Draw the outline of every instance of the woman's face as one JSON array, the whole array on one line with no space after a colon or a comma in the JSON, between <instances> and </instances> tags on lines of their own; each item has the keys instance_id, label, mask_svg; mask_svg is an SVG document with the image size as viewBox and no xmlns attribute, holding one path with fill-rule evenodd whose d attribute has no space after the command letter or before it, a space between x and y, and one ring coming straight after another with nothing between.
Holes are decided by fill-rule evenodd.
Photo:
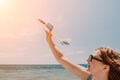
<instances>
[{"instance_id":1,"label":"woman's face","mask_svg":"<svg viewBox=\"0 0 120 80\"><path fill-rule=\"evenodd\" d=\"M102 59L100 58L100 54L101 54L99 50L97 50L87 59L88 65L88 71L92 73L93 74L95 74L100 73L103 69L103 65L105 64L102 63Z\"/></svg>"}]
</instances>

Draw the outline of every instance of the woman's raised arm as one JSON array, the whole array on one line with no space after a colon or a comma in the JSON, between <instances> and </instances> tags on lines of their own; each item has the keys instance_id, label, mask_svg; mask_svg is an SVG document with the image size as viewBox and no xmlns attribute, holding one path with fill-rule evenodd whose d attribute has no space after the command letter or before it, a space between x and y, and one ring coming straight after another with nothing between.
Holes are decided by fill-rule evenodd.
<instances>
[{"instance_id":1,"label":"woman's raised arm","mask_svg":"<svg viewBox=\"0 0 120 80\"><path fill-rule=\"evenodd\" d=\"M55 45L52 40L52 31L46 31L46 40L50 48L53 53L53 54L58 62L66 69L69 71L83 80L86 80L90 73L86 70L87 69L77 64L75 64L70 61L64 56L62 52L59 51L59 50Z\"/></svg>"}]
</instances>

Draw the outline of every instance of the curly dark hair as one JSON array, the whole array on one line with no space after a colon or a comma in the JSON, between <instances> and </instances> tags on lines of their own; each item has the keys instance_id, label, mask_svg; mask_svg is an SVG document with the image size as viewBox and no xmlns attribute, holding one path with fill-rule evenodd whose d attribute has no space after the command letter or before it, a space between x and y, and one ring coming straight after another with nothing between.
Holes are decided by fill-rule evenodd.
<instances>
[{"instance_id":1,"label":"curly dark hair","mask_svg":"<svg viewBox=\"0 0 120 80\"><path fill-rule=\"evenodd\" d=\"M109 65L110 67L109 75L108 76L108 80L120 80L120 53L117 52L109 48L108 48L101 47L96 50L99 50L101 53L100 57L102 58L104 62L102 63Z\"/></svg>"}]
</instances>

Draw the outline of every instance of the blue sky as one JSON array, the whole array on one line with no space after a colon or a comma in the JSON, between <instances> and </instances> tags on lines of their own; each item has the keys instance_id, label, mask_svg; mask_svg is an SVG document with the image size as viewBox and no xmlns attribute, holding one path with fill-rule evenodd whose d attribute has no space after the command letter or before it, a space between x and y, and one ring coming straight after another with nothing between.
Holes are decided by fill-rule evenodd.
<instances>
[{"instance_id":1,"label":"blue sky","mask_svg":"<svg viewBox=\"0 0 120 80\"><path fill-rule=\"evenodd\" d=\"M119 29L120 31L120 4L119 6L120 1L118 0L31 0L27 1L23 0L5 0L7 1L3 4L5 5L0 6L0 60L0 64L56 64L57 62L54 58L46 42L45 38L45 34L41 27L35 22L35 19L38 18L45 20L47 22L49 22L54 25L54 29L53 32L61 38L69 38L72 40L70 46L63 46L53 37L54 41L58 47L63 53L68 58L75 63L86 63L86 59L90 53L91 54L97 48L102 46L109 47L110 47L118 51L120 47L119 43L120 39L119 34L120 34Z\"/></svg>"}]
</instances>

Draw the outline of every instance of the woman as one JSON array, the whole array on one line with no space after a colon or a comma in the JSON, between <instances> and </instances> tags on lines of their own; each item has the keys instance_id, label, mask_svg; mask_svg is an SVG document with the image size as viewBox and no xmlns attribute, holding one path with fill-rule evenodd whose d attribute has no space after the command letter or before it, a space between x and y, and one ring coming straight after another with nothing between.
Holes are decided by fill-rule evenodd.
<instances>
[{"instance_id":1,"label":"woman","mask_svg":"<svg viewBox=\"0 0 120 80\"><path fill-rule=\"evenodd\" d=\"M115 52L115 51L108 48L98 48L92 55L91 54L87 60L88 64L88 68L87 69L79 65L73 63L66 58L56 47L52 40L52 31L46 31L46 39L50 48L52 51L57 61L65 68L72 73L77 76L82 80L120 80L120 57L119 53Z\"/></svg>"}]
</instances>

